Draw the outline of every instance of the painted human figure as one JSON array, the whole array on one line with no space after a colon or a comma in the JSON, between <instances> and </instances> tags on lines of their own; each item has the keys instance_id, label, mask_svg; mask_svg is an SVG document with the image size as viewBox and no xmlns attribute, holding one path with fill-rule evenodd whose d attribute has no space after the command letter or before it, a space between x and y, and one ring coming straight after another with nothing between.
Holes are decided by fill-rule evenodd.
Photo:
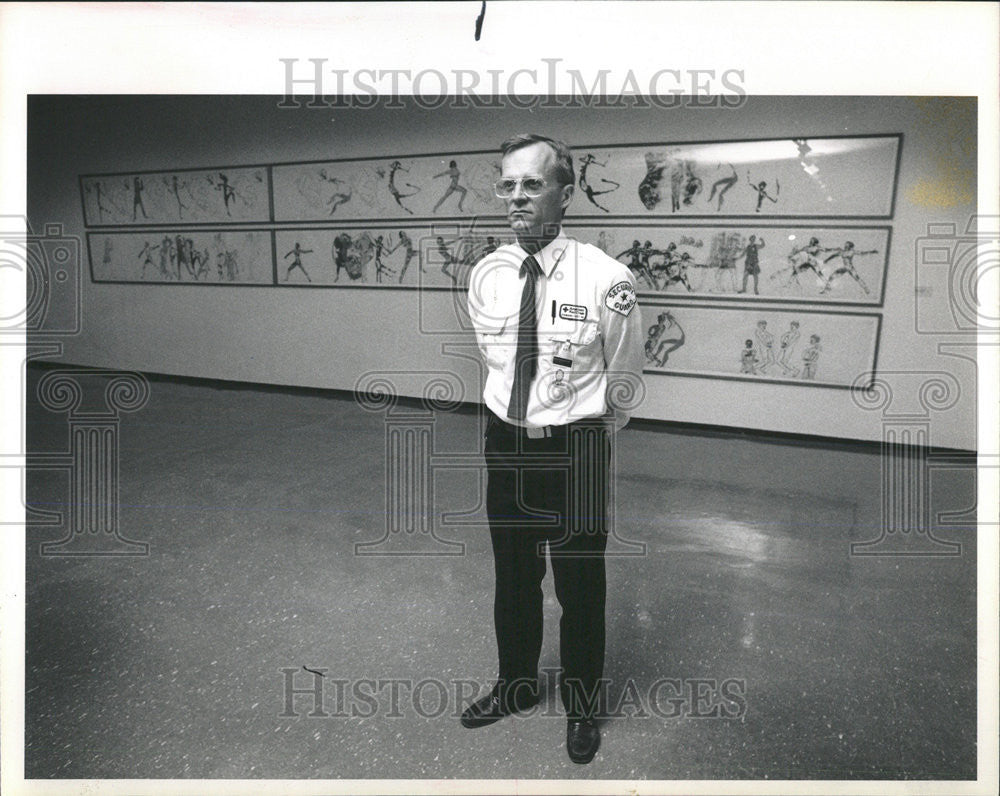
<instances>
[{"instance_id":1,"label":"painted human figure","mask_svg":"<svg viewBox=\"0 0 1000 796\"><path fill-rule=\"evenodd\" d=\"M793 249L786 258L791 265L771 275L772 280L787 272L789 276L785 283L786 287L793 282L801 286L799 275L806 271L811 270L819 281L824 278L819 259L820 254L829 250L821 245L817 237L811 237L807 244Z\"/></svg>"},{"instance_id":2,"label":"painted human figure","mask_svg":"<svg viewBox=\"0 0 1000 796\"><path fill-rule=\"evenodd\" d=\"M142 199L142 193L144 189L144 184L142 179L137 175L133 177L133 220L137 220L137 210L141 210L143 214L144 218L148 218Z\"/></svg>"},{"instance_id":3,"label":"painted human figure","mask_svg":"<svg viewBox=\"0 0 1000 796\"><path fill-rule=\"evenodd\" d=\"M660 189L666 167L661 157L653 152L647 152L645 156L646 172L638 187L638 195L645 209L651 210L657 206L661 200L661 194Z\"/></svg>"},{"instance_id":4,"label":"painted human figure","mask_svg":"<svg viewBox=\"0 0 1000 796\"><path fill-rule=\"evenodd\" d=\"M655 287L660 290L664 289L680 262L680 256L677 250L677 243L672 241L667 244L666 249L656 252L662 256L662 261L656 265L652 267L651 271L656 281Z\"/></svg>"},{"instance_id":5,"label":"painted human figure","mask_svg":"<svg viewBox=\"0 0 1000 796\"><path fill-rule=\"evenodd\" d=\"M227 214L227 216L231 215L230 210L230 202L235 196L235 190L229 183L228 177L224 173L219 173L219 184L214 186L216 190L220 190L222 192L222 196Z\"/></svg>"},{"instance_id":6,"label":"painted human figure","mask_svg":"<svg viewBox=\"0 0 1000 796\"><path fill-rule=\"evenodd\" d=\"M399 160L395 160L389 165L388 186L390 192L398 206L411 215L412 211L403 204L402 199L412 196L419 192L420 188L409 183L405 183L406 186L415 190L403 193L396 184L396 174L400 171L408 173L408 169L405 168Z\"/></svg>"},{"instance_id":7,"label":"painted human figure","mask_svg":"<svg viewBox=\"0 0 1000 796\"><path fill-rule=\"evenodd\" d=\"M433 212L437 212L439 208L454 192L460 192L458 207L459 212L463 212L463 203L468 190L459 184L461 173L458 168L456 160L450 160L448 169L437 174L432 178L436 179L445 176L450 177L450 183L444 194L434 206Z\"/></svg>"},{"instance_id":8,"label":"painted human figure","mask_svg":"<svg viewBox=\"0 0 1000 796\"><path fill-rule=\"evenodd\" d=\"M645 341L644 350L647 361L655 362L655 351L661 337L667 326L667 313L661 313L657 318L657 323L649 327L647 331L647 340Z\"/></svg>"},{"instance_id":9,"label":"painted human figure","mask_svg":"<svg viewBox=\"0 0 1000 796\"><path fill-rule=\"evenodd\" d=\"M862 289L867 296L871 292L854 267L853 258L857 256L876 254L879 250L857 251L852 241L846 241L843 247L833 250L833 253L824 260L824 264L829 262L838 257L841 259L841 265L832 272L826 280L824 287L820 291L821 295L829 292L834 280L840 276L845 274L851 277Z\"/></svg>"},{"instance_id":10,"label":"painted human figure","mask_svg":"<svg viewBox=\"0 0 1000 796\"><path fill-rule=\"evenodd\" d=\"M767 324L766 320L761 320L757 322L755 335L759 356L758 358L759 362L758 373L765 373L768 367L776 363L773 349L774 339L774 335L767 330Z\"/></svg>"},{"instance_id":11,"label":"painted human figure","mask_svg":"<svg viewBox=\"0 0 1000 796\"><path fill-rule=\"evenodd\" d=\"M736 291L736 262L741 255L737 254L737 246L723 246L718 252L714 263L715 269L715 292L726 293Z\"/></svg>"},{"instance_id":12,"label":"painted human figure","mask_svg":"<svg viewBox=\"0 0 1000 796\"><path fill-rule=\"evenodd\" d=\"M328 176L325 169L321 169L319 173L321 178L325 182L334 187L334 191L331 195L325 202L330 208L329 213L332 216L340 206L347 203L352 199L353 193L349 185L339 178L335 176ZM337 188L337 186L344 186L344 188Z\"/></svg>"},{"instance_id":13,"label":"painted human figure","mask_svg":"<svg viewBox=\"0 0 1000 796\"><path fill-rule=\"evenodd\" d=\"M742 350L740 355L741 361L741 368L740 372L755 375L757 374L757 365L759 361L754 348L754 344L752 339L747 339Z\"/></svg>"},{"instance_id":14,"label":"painted human figure","mask_svg":"<svg viewBox=\"0 0 1000 796\"><path fill-rule=\"evenodd\" d=\"M306 276L307 280L311 282L309 275L302 263L301 258L302 254L312 253L314 251L302 249L300 243L296 241L292 250L285 254L283 259L287 259L290 255L293 259L286 271L285 281L288 281L292 270L298 268Z\"/></svg>"},{"instance_id":15,"label":"painted human figure","mask_svg":"<svg viewBox=\"0 0 1000 796\"><path fill-rule=\"evenodd\" d=\"M106 212L110 212L103 202L103 196L102 198L103 190L102 183L99 181L95 181L94 186L95 195L97 206L99 221L103 221L103 214Z\"/></svg>"},{"instance_id":16,"label":"painted human figure","mask_svg":"<svg viewBox=\"0 0 1000 796\"><path fill-rule=\"evenodd\" d=\"M456 286L458 283L458 275L456 271L449 269L449 266L455 266L461 263L449 247L463 240L461 236L446 241L442 236L436 236L436 248L442 259L442 266L441 271L450 278Z\"/></svg>"},{"instance_id":17,"label":"painted human figure","mask_svg":"<svg viewBox=\"0 0 1000 796\"><path fill-rule=\"evenodd\" d=\"M801 379L814 380L816 376L819 355L822 349L820 345L820 338L817 334L810 335L810 345L802 352L803 368L801 374Z\"/></svg>"},{"instance_id":18,"label":"painted human figure","mask_svg":"<svg viewBox=\"0 0 1000 796\"><path fill-rule=\"evenodd\" d=\"M500 244L494 236L488 236L480 254L481 257L491 254L499 248Z\"/></svg>"},{"instance_id":19,"label":"painted human figure","mask_svg":"<svg viewBox=\"0 0 1000 796\"><path fill-rule=\"evenodd\" d=\"M170 278L173 278L173 268L176 258L176 254L173 242L169 236L164 236L159 247L160 255L160 270L162 274ZM176 277L180 278L179 272Z\"/></svg>"},{"instance_id":20,"label":"painted human figure","mask_svg":"<svg viewBox=\"0 0 1000 796\"><path fill-rule=\"evenodd\" d=\"M652 275L644 264L642 256L643 248L638 240L634 240L632 246L617 255L615 259L622 260L620 259L628 254L629 258L627 266L638 278L642 278L651 288L655 289L656 287L654 279Z\"/></svg>"},{"instance_id":21,"label":"painted human figure","mask_svg":"<svg viewBox=\"0 0 1000 796\"><path fill-rule=\"evenodd\" d=\"M411 260L420 254L405 230L400 230L398 243L388 252L391 253L400 247L404 247L404 261L400 269L399 278L401 284ZM425 272L422 262L418 260L421 272Z\"/></svg>"},{"instance_id":22,"label":"painted human figure","mask_svg":"<svg viewBox=\"0 0 1000 796\"><path fill-rule=\"evenodd\" d=\"M792 355L796 344L800 336L798 321L793 320L790 323L789 329L781 335L779 340L780 348L778 360L778 364L785 375L797 376L799 372L798 368L790 364L788 360Z\"/></svg>"},{"instance_id":23,"label":"painted human figure","mask_svg":"<svg viewBox=\"0 0 1000 796\"><path fill-rule=\"evenodd\" d=\"M178 278L182 278L181 268L183 267L193 278L194 274L190 264L187 242L180 234L175 236L174 246L175 266Z\"/></svg>"},{"instance_id":24,"label":"painted human figure","mask_svg":"<svg viewBox=\"0 0 1000 796\"><path fill-rule=\"evenodd\" d=\"M224 253L224 260L227 280L234 282L238 280L239 270L237 259L237 251L226 249Z\"/></svg>"},{"instance_id":25,"label":"painted human figure","mask_svg":"<svg viewBox=\"0 0 1000 796\"><path fill-rule=\"evenodd\" d=\"M680 210L681 204L681 197L684 186L685 178L685 173L684 169L686 164L677 163L671 171L670 177L671 193L671 212L676 212Z\"/></svg>"},{"instance_id":26,"label":"painted human figure","mask_svg":"<svg viewBox=\"0 0 1000 796\"><path fill-rule=\"evenodd\" d=\"M651 241L646 240L641 248L639 252L639 262L640 272L646 280L651 282L653 277L651 267L650 259L652 256L662 254L659 250L655 249Z\"/></svg>"},{"instance_id":27,"label":"painted human figure","mask_svg":"<svg viewBox=\"0 0 1000 796\"><path fill-rule=\"evenodd\" d=\"M152 257L153 252L160 248L159 245L151 246L147 240L144 245L143 249L138 253L137 258L141 258L143 261L142 269L140 278L145 278L146 267L151 266L155 267ZM166 276L169 276L169 272L164 272Z\"/></svg>"},{"instance_id":28,"label":"painted human figure","mask_svg":"<svg viewBox=\"0 0 1000 796\"><path fill-rule=\"evenodd\" d=\"M760 212L764 198L774 203L777 203L777 196L780 195L780 183L776 182L776 195L772 197L767 191L767 181L762 181L755 183L751 181L749 171L747 173L747 179L749 186L757 193L757 198L755 211Z\"/></svg>"},{"instance_id":29,"label":"painted human figure","mask_svg":"<svg viewBox=\"0 0 1000 796\"><path fill-rule=\"evenodd\" d=\"M685 335L683 330L669 310L657 315L657 323L649 328L645 345L645 352L647 360L661 367L668 361L670 354L682 346L685 341Z\"/></svg>"},{"instance_id":30,"label":"painted human figure","mask_svg":"<svg viewBox=\"0 0 1000 796\"><path fill-rule=\"evenodd\" d=\"M347 261L348 251L352 241L351 236L347 233L342 233L335 237L333 243L333 258L335 266L335 273L334 282L338 281L341 270L347 270L350 277L350 272L347 266Z\"/></svg>"},{"instance_id":31,"label":"painted human figure","mask_svg":"<svg viewBox=\"0 0 1000 796\"><path fill-rule=\"evenodd\" d=\"M202 252L195 250L193 246L193 241L188 239L190 243L192 268L195 273L195 279L201 279L201 277L207 274L209 270L210 258L209 252L207 248Z\"/></svg>"},{"instance_id":32,"label":"painted human figure","mask_svg":"<svg viewBox=\"0 0 1000 796\"><path fill-rule=\"evenodd\" d=\"M732 172L731 176L719 179L713 183L710 190L710 194L707 200L709 204L717 197L717 210L721 212L724 194L734 186L738 181L738 175L734 165L728 164Z\"/></svg>"},{"instance_id":33,"label":"painted human figure","mask_svg":"<svg viewBox=\"0 0 1000 796\"><path fill-rule=\"evenodd\" d=\"M178 217L182 219L183 217L183 211L187 206L183 203L179 194L181 187L186 187L186 183L182 185L179 180L178 176L176 174L172 176L168 186L171 192L175 197L178 208Z\"/></svg>"},{"instance_id":34,"label":"painted human figure","mask_svg":"<svg viewBox=\"0 0 1000 796\"><path fill-rule=\"evenodd\" d=\"M665 289L675 283L680 283L690 292L693 290L688 279L688 268L691 263L691 255L687 252L683 252L678 259L672 261L663 283L660 289Z\"/></svg>"},{"instance_id":35,"label":"painted human figure","mask_svg":"<svg viewBox=\"0 0 1000 796\"><path fill-rule=\"evenodd\" d=\"M701 178L696 175L691 165L690 161L685 161L684 167L683 190L683 197L682 201L684 205L690 206L696 196L702 192L703 186Z\"/></svg>"},{"instance_id":36,"label":"painted human figure","mask_svg":"<svg viewBox=\"0 0 1000 796\"><path fill-rule=\"evenodd\" d=\"M602 163L596 159L593 155L588 153L581 160L579 178L578 183L580 188L591 203L606 212L610 212L607 208L602 206L596 201L595 197L604 194L612 192L620 188L620 184L614 181L605 178L601 178L601 182L614 187L604 190L595 190L591 184L587 176L588 167L593 163L606 168L607 162Z\"/></svg>"},{"instance_id":37,"label":"painted human figure","mask_svg":"<svg viewBox=\"0 0 1000 796\"><path fill-rule=\"evenodd\" d=\"M759 296L758 283L760 269L758 251L766 246L762 238L759 242L754 234L750 235L748 244L742 253L736 259L744 258L744 270L742 286L737 292L742 293L746 292L748 278L752 276L753 282L754 294Z\"/></svg>"},{"instance_id":38,"label":"painted human figure","mask_svg":"<svg viewBox=\"0 0 1000 796\"><path fill-rule=\"evenodd\" d=\"M106 238L104 242L104 247L102 260L102 264L106 273L108 273L112 264L113 245L110 238Z\"/></svg>"},{"instance_id":39,"label":"painted human figure","mask_svg":"<svg viewBox=\"0 0 1000 796\"><path fill-rule=\"evenodd\" d=\"M392 275L396 272L386 264L382 260L383 255L387 255L390 251L382 235L378 235L374 240L374 248L373 252L376 274L376 282L382 282L382 274Z\"/></svg>"}]
</instances>

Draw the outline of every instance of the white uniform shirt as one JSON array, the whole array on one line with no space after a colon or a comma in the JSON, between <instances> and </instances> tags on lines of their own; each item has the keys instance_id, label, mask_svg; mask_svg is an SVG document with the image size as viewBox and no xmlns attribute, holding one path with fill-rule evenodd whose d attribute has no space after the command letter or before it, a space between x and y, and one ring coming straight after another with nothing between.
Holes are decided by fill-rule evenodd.
<instances>
[{"instance_id":1,"label":"white uniform shirt","mask_svg":"<svg viewBox=\"0 0 1000 796\"><path fill-rule=\"evenodd\" d=\"M523 423L506 417L513 382L520 300L525 281L518 273L527 254L517 243L501 247L481 260L470 274L469 311L488 370L483 397L488 408L504 421L529 427L560 425L613 412L616 430L627 424L630 409L641 396L644 333L639 309L636 304L634 277L629 269L594 246L570 239L561 233L535 256L542 270L537 285L538 363Z\"/></svg>"}]
</instances>

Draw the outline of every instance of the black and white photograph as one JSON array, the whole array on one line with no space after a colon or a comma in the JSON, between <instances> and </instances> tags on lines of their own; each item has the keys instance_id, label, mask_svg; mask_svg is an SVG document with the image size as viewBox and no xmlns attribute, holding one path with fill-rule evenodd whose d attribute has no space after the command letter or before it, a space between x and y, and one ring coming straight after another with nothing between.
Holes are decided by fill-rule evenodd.
<instances>
[{"instance_id":1,"label":"black and white photograph","mask_svg":"<svg viewBox=\"0 0 1000 796\"><path fill-rule=\"evenodd\" d=\"M0 239L4 405L0 770L4 794L341 793L995 793L998 780L998 237L998 9L990 4L586 2L7 4L0 8L3 230Z\"/></svg>"}]
</instances>

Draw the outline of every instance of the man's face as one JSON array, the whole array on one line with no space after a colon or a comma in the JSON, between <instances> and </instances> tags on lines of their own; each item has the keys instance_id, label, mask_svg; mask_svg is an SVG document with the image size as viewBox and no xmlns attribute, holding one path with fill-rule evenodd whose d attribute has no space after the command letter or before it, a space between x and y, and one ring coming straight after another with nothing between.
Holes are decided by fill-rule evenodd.
<instances>
[{"instance_id":1,"label":"man's face","mask_svg":"<svg viewBox=\"0 0 1000 796\"><path fill-rule=\"evenodd\" d=\"M539 197L527 197L520 183L511 198L506 200L508 219L511 228L519 240L534 238L546 238L552 236L561 223L563 212L569 203L573 192L573 185L559 185L555 171L556 156L552 149L544 143L535 143L509 153L502 161L502 177L518 180L527 177L542 177L546 184Z\"/></svg>"}]
</instances>

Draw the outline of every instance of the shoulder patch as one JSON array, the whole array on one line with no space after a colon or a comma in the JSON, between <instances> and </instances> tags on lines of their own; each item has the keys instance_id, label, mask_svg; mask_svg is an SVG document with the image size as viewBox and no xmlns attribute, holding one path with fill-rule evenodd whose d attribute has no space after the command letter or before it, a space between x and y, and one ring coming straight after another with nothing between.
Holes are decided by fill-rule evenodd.
<instances>
[{"instance_id":1,"label":"shoulder patch","mask_svg":"<svg viewBox=\"0 0 1000 796\"><path fill-rule=\"evenodd\" d=\"M612 310L627 317L636 303L636 297L635 290L629 281L621 281L612 286L608 292L605 301L605 305Z\"/></svg>"}]
</instances>

